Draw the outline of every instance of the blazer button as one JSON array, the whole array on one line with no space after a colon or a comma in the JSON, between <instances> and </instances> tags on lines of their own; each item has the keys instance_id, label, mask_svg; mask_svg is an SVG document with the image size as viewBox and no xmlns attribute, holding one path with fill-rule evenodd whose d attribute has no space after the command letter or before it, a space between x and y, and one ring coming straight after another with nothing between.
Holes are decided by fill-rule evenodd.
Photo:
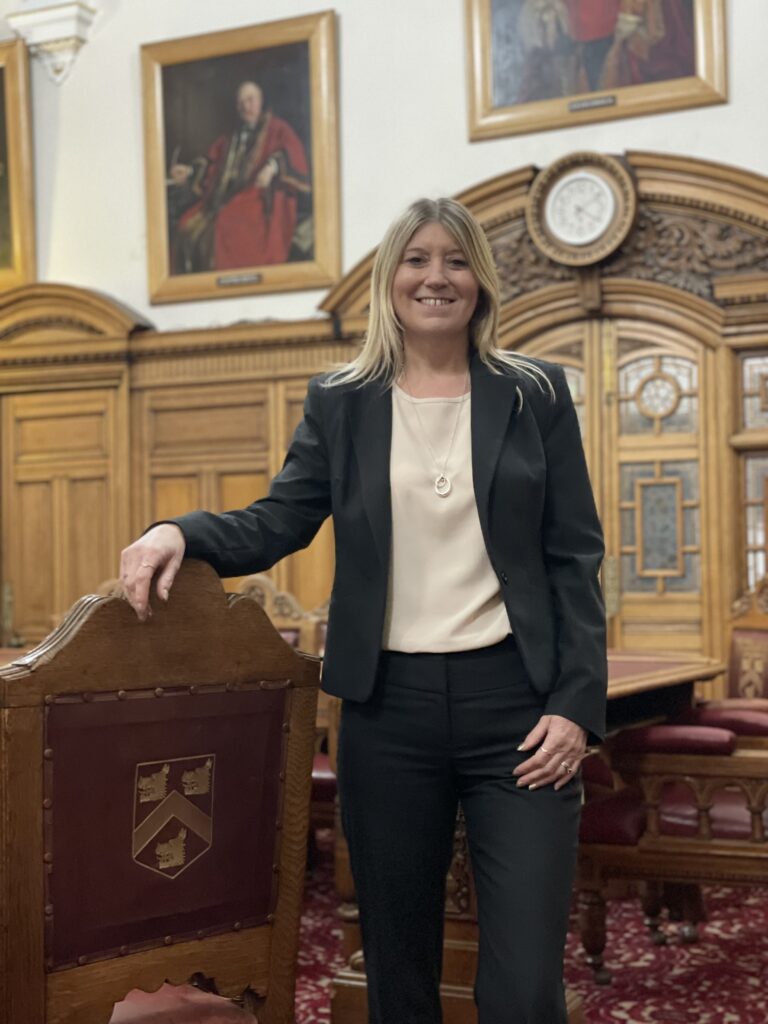
<instances>
[{"instance_id":1,"label":"blazer button","mask_svg":"<svg viewBox=\"0 0 768 1024\"><path fill-rule=\"evenodd\" d=\"M500 574L500 578L503 584L506 585L510 582L507 575L503 570Z\"/></svg>"}]
</instances>

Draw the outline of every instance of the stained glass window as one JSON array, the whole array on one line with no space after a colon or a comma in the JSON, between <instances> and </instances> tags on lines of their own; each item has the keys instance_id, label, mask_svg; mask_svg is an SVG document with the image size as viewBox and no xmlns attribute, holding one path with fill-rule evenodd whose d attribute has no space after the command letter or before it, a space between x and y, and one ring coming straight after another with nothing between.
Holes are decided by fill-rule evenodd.
<instances>
[{"instance_id":1,"label":"stained glass window","mask_svg":"<svg viewBox=\"0 0 768 1024\"><path fill-rule=\"evenodd\" d=\"M651 434L692 433L698 429L698 367L694 361L679 356L661 355L646 355L626 363L619 369L619 432L624 435Z\"/></svg>"}]
</instances>

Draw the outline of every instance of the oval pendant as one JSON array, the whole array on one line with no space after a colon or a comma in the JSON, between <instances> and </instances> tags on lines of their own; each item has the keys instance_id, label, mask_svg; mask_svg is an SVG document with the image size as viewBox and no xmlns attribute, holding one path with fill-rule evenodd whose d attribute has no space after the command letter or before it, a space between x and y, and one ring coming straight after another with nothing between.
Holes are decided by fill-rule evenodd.
<instances>
[{"instance_id":1,"label":"oval pendant","mask_svg":"<svg viewBox=\"0 0 768 1024\"><path fill-rule=\"evenodd\" d=\"M434 486L437 494L442 497L447 496L451 490L451 482L443 473L436 478Z\"/></svg>"}]
</instances>

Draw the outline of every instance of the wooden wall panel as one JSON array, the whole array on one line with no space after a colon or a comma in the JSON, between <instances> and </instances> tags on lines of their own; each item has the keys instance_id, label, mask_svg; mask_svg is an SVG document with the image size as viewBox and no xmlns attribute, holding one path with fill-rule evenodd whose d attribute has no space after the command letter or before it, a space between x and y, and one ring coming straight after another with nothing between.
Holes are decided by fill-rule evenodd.
<instances>
[{"instance_id":1,"label":"wooden wall panel","mask_svg":"<svg viewBox=\"0 0 768 1024\"><path fill-rule=\"evenodd\" d=\"M2 400L3 522L4 582L11 584L14 597L14 630L28 643L47 635L60 616L82 593L94 590L104 579L115 576L119 549L125 533L127 490L123 485L127 457L120 422L121 388L85 388L77 390L52 390L38 394L6 395Z\"/></svg>"},{"instance_id":2,"label":"wooden wall panel","mask_svg":"<svg viewBox=\"0 0 768 1024\"><path fill-rule=\"evenodd\" d=\"M64 506L66 518L64 535L65 539L62 555L63 571L62 588L68 607L85 593L92 592L103 580L116 573L112 559L113 546L110 542L110 505L112 504L107 475L102 477L71 479L66 481ZM105 514L94 515L94 510L103 510Z\"/></svg>"},{"instance_id":3,"label":"wooden wall panel","mask_svg":"<svg viewBox=\"0 0 768 1024\"><path fill-rule=\"evenodd\" d=\"M294 594L305 609L312 610L328 601L333 578L334 554L334 536L330 519L325 522L309 547L293 555L275 568L272 573L279 588ZM278 472L294 432L303 415L303 407L307 381L290 381L276 383L275 441L272 447L272 473Z\"/></svg>"},{"instance_id":4,"label":"wooden wall panel","mask_svg":"<svg viewBox=\"0 0 768 1024\"><path fill-rule=\"evenodd\" d=\"M23 638L29 633L35 636L44 635L51 627L54 610L50 600L54 589L54 536L53 483L49 480L27 482L16 485L6 476L3 488L3 525L4 579L12 585L14 601L14 629Z\"/></svg>"},{"instance_id":5,"label":"wooden wall panel","mask_svg":"<svg viewBox=\"0 0 768 1024\"><path fill-rule=\"evenodd\" d=\"M155 521L180 515L194 508L200 507L200 481L197 475L170 475L165 476L153 475L151 479L151 500L150 511L144 527Z\"/></svg>"}]
</instances>

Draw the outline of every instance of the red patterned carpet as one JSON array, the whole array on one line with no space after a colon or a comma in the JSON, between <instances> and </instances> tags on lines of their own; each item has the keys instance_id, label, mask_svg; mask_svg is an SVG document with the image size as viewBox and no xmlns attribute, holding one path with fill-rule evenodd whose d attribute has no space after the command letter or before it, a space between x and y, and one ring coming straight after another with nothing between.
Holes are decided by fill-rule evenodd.
<instances>
[{"instance_id":1,"label":"red patterned carpet","mask_svg":"<svg viewBox=\"0 0 768 1024\"><path fill-rule=\"evenodd\" d=\"M681 945L674 941L675 925L669 925L670 944L658 948L650 944L638 901L617 901L610 904L606 964L615 974L611 986L596 986L592 980L590 969L584 965L576 934L569 936L566 966L566 982L583 997L586 1024L768 1024L768 889L707 889L705 893L709 919L701 928L702 940L696 945ZM323 1024L329 1020L330 976L341 963L334 909L331 861L326 849L309 879L303 919L297 995L296 1024Z\"/></svg>"},{"instance_id":2,"label":"red patterned carpet","mask_svg":"<svg viewBox=\"0 0 768 1024\"><path fill-rule=\"evenodd\" d=\"M674 942L674 925L669 926L670 945L655 948L649 941L638 902L617 900L610 905L606 963L615 976L611 986L596 986L581 954L575 933L569 937L566 966L566 982L582 996L587 1024L768 1024L768 889L714 889L705 892L710 921L701 927L702 941L692 946ZM307 878L297 981L296 1024L325 1024L330 1021L330 978L342 964L334 898L330 835L325 835L317 864ZM186 987L175 990L166 985L156 994L133 993L116 1007L111 1024L223 1024L227 1021L253 1024L254 1019L227 1002Z\"/></svg>"}]
</instances>

